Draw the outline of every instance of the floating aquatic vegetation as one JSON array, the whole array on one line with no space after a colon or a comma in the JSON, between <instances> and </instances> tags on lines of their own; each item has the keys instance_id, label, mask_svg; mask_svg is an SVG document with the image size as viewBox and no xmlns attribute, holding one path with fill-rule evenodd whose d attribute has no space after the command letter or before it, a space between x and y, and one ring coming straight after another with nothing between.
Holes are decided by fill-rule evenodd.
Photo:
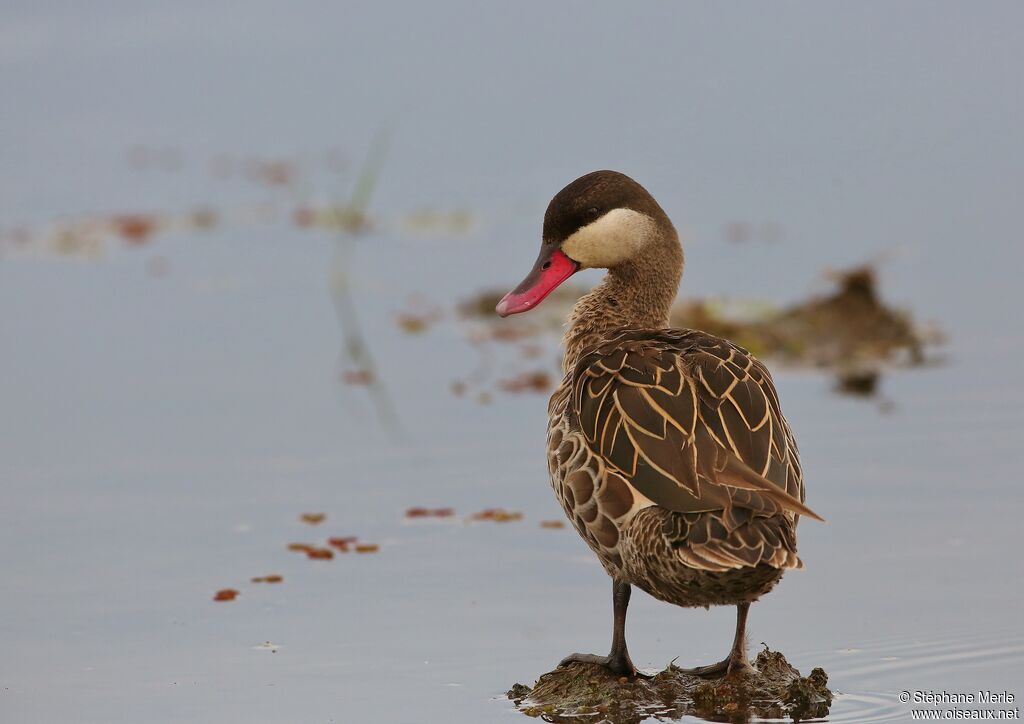
<instances>
[{"instance_id":1,"label":"floating aquatic vegetation","mask_svg":"<svg viewBox=\"0 0 1024 724\"><path fill-rule=\"evenodd\" d=\"M528 392L545 392L551 389L553 385L552 375L547 370L534 370L521 373L513 377L499 380L497 384L500 390L511 393Z\"/></svg>"},{"instance_id":2,"label":"floating aquatic vegetation","mask_svg":"<svg viewBox=\"0 0 1024 724\"><path fill-rule=\"evenodd\" d=\"M332 546L341 552L349 552L350 548L349 547L357 542L357 537L353 536L348 536L344 537L332 537L327 540L328 545Z\"/></svg>"},{"instance_id":3,"label":"floating aquatic vegetation","mask_svg":"<svg viewBox=\"0 0 1024 724\"><path fill-rule=\"evenodd\" d=\"M561 520L544 520L540 522L540 527L550 529L561 529L565 527L565 522Z\"/></svg>"},{"instance_id":4,"label":"floating aquatic vegetation","mask_svg":"<svg viewBox=\"0 0 1024 724\"><path fill-rule=\"evenodd\" d=\"M305 551L308 558L313 559L319 559L326 560L334 558L334 553L330 548L313 547Z\"/></svg>"},{"instance_id":5,"label":"floating aquatic vegetation","mask_svg":"<svg viewBox=\"0 0 1024 724\"><path fill-rule=\"evenodd\" d=\"M401 439L401 428L393 401L374 361L367 338L362 329L348 281L355 276L352 253L354 238L370 231L377 224L367 212L388 144L387 133L378 133L354 182L348 199L313 203L324 181L317 172L346 173L351 165L348 154L334 147L309 158L243 156L220 152L205 160L205 170L218 179L239 178L280 191L264 202L230 213L205 203L182 215L145 211L130 211L102 217L54 222L41 233L23 226L0 233L0 252L30 253L37 250L67 257L95 258L104 254L114 241L130 247L148 246L164 232L207 230L234 223L273 223L289 213L296 226L338 232L330 285L342 338L339 359L339 380L348 385L365 387L380 421ZM464 234L474 226L474 217L466 210L421 209L399 215L392 226L409 232L448 235ZM176 148L137 144L128 149L127 158L133 170L180 169L184 154ZM397 317L398 327L409 334L425 332L439 319L440 308L427 311L416 309L402 310ZM163 258L146 263L146 272L153 278L164 278L170 265Z\"/></svg>"},{"instance_id":6,"label":"floating aquatic vegetation","mask_svg":"<svg viewBox=\"0 0 1024 724\"><path fill-rule=\"evenodd\" d=\"M239 591L235 589L225 588L217 591L212 599L215 601L233 601L240 595Z\"/></svg>"},{"instance_id":7,"label":"floating aquatic vegetation","mask_svg":"<svg viewBox=\"0 0 1024 724\"><path fill-rule=\"evenodd\" d=\"M354 208L347 204L332 204L318 207L304 205L297 207L292 213L292 219L295 225L304 228L316 227L322 229L346 232L352 234L359 234L368 232L373 226L371 219L363 210Z\"/></svg>"},{"instance_id":8,"label":"floating aquatic vegetation","mask_svg":"<svg viewBox=\"0 0 1024 724\"><path fill-rule=\"evenodd\" d=\"M888 368L929 364L928 348L943 344L944 337L935 327L918 324L909 312L888 306L880 297L876 269L866 264L830 274L836 285L835 291L784 307L765 302L703 298L679 300L670 311L670 326L698 329L729 339L760 357L791 367L829 370L837 376L836 392L867 397L875 395L881 375ZM548 310L547 317L534 317L528 321L498 319L493 310L502 293L495 291L484 291L458 305L459 315L473 323L466 336L481 354L482 364L474 373L472 381L479 385L492 378L493 354L481 352L491 343L517 343L523 348L532 345L522 356L528 358L542 355L541 342L554 343L572 306L584 289L564 286L555 290L536 311ZM549 389L551 382L526 371L496 381L496 388L508 392ZM468 391L468 381L461 380L451 388L454 394L463 395Z\"/></svg>"},{"instance_id":9,"label":"floating aquatic vegetation","mask_svg":"<svg viewBox=\"0 0 1024 724\"><path fill-rule=\"evenodd\" d=\"M290 543L286 546L289 551L306 553L317 548L315 545L306 543Z\"/></svg>"},{"instance_id":10,"label":"floating aquatic vegetation","mask_svg":"<svg viewBox=\"0 0 1024 724\"><path fill-rule=\"evenodd\" d=\"M60 256L71 257L98 258L106 251L107 238L98 225L93 223L58 225L49 236L45 238L49 250Z\"/></svg>"},{"instance_id":11,"label":"floating aquatic vegetation","mask_svg":"<svg viewBox=\"0 0 1024 724\"><path fill-rule=\"evenodd\" d=\"M312 525L316 525L322 523L327 517L325 513L319 512L315 513L304 513L300 515L300 520L305 523Z\"/></svg>"},{"instance_id":12,"label":"floating aquatic vegetation","mask_svg":"<svg viewBox=\"0 0 1024 724\"><path fill-rule=\"evenodd\" d=\"M443 313L441 307L418 296L413 296L407 301L406 308L400 311L396 316L396 321L400 329L408 334L418 334L426 331L434 324L443 319Z\"/></svg>"},{"instance_id":13,"label":"floating aquatic vegetation","mask_svg":"<svg viewBox=\"0 0 1024 724\"><path fill-rule=\"evenodd\" d=\"M246 176L252 181L270 186L286 186L294 182L298 176L298 167L293 161L285 159L272 159L268 160L258 159L250 159L246 164Z\"/></svg>"},{"instance_id":14,"label":"floating aquatic vegetation","mask_svg":"<svg viewBox=\"0 0 1024 724\"><path fill-rule=\"evenodd\" d=\"M801 358L815 365L845 369L856 367L871 369L880 364L915 366L926 363L926 347L941 344L945 338L936 328L916 324L909 312L893 308L883 303L877 290L877 273L873 267L864 266L831 273L839 288L834 293L788 308L773 322L779 334L807 341Z\"/></svg>"},{"instance_id":15,"label":"floating aquatic vegetation","mask_svg":"<svg viewBox=\"0 0 1024 724\"><path fill-rule=\"evenodd\" d=\"M420 507L406 509L405 518L445 518L454 516L455 512L453 508L443 508L431 509Z\"/></svg>"},{"instance_id":16,"label":"floating aquatic vegetation","mask_svg":"<svg viewBox=\"0 0 1024 724\"><path fill-rule=\"evenodd\" d=\"M64 257L96 258L102 256L116 241L129 248L149 246L160 234L172 231L207 230L219 225L222 213L210 207L202 206L180 215L171 215L146 212L134 212L58 220L42 231L33 232L27 227L20 227L0 237L0 243L20 253L48 252ZM244 214L237 214L239 221L248 217Z\"/></svg>"},{"instance_id":17,"label":"floating aquatic vegetation","mask_svg":"<svg viewBox=\"0 0 1024 724\"><path fill-rule=\"evenodd\" d=\"M870 384L871 377L887 366L916 366L926 363L925 347L942 343L942 336L936 330L916 325L910 313L890 307L882 302L877 290L877 275L872 267L862 266L831 274L839 287L832 293L778 310L765 305L759 312L744 318L729 314L705 302L692 302L674 307L669 321L675 326L691 326L732 339L759 356L777 359L789 365L833 369L842 375ZM864 384L854 384L852 389L863 389Z\"/></svg>"},{"instance_id":18,"label":"floating aquatic vegetation","mask_svg":"<svg viewBox=\"0 0 1024 724\"><path fill-rule=\"evenodd\" d=\"M411 334L418 334L421 332L426 332L430 325L429 319L421 314L412 314L408 312L398 312L397 322L400 329L404 332Z\"/></svg>"},{"instance_id":19,"label":"floating aquatic vegetation","mask_svg":"<svg viewBox=\"0 0 1024 724\"><path fill-rule=\"evenodd\" d=\"M355 552L360 554L375 553L380 550L379 544L367 543L357 543L354 548Z\"/></svg>"},{"instance_id":20,"label":"floating aquatic vegetation","mask_svg":"<svg viewBox=\"0 0 1024 724\"><path fill-rule=\"evenodd\" d=\"M250 579L252 583L262 583L275 584L283 582L283 576L278 574L269 574L271 575L259 576L255 576Z\"/></svg>"},{"instance_id":21,"label":"floating aquatic vegetation","mask_svg":"<svg viewBox=\"0 0 1024 724\"><path fill-rule=\"evenodd\" d=\"M713 721L746 722L754 718L805 720L827 717L832 701L832 693L827 686L828 677L822 669L816 668L806 677L788 663L783 654L766 649L755 658L753 673L736 673L717 680L707 680L687 673L672 665L652 677L619 678L600 665L574 663L542 675L533 687L516 684L506 694L524 714L551 722L639 722L645 719L665 720L693 716Z\"/></svg>"},{"instance_id":22,"label":"floating aquatic vegetation","mask_svg":"<svg viewBox=\"0 0 1024 724\"><path fill-rule=\"evenodd\" d=\"M401 220L401 226L407 233L441 235L458 235L468 233L473 227L473 217L468 211L464 210L441 211L433 209L420 209L405 214Z\"/></svg>"},{"instance_id":23,"label":"floating aquatic vegetation","mask_svg":"<svg viewBox=\"0 0 1024 724\"><path fill-rule=\"evenodd\" d=\"M220 221L220 212L215 209L208 207L200 207L193 210L190 214L189 220L192 228L199 229L211 229L218 225Z\"/></svg>"},{"instance_id":24,"label":"floating aquatic vegetation","mask_svg":"<svg viewBox=\"0 0 1024 724\"><path fill-rule=\"evenodd\" d=\"M110 221L115 233L128 243L134 245L142 245L148 242L158 228L158 220L156 216L149 214L128 214L111 217Z\"/></svg>"},{"instance_id":25,"label":"floating aquatic vegetation","mask_svg":"<svg viewBox=\"0 0 1024 724\"><path fill-rule=\"evenodd\" d=\"M528 315L518 316L502 320L496 316L495 307L507 290L484 290L459 303L455 309L463 319L484 323L482 327L474 327L472 332L480 337L497 341L516 342L529 339L545 332L561 334L567 315L581 295L589 291L587 286L568 282L554 289L537 308Z\"/></svg>"},{"instance_id":26,"label":"floating aquatic vegetation","mask_svg":"<svg viewBox=\"0 0 1024 724\"><path fill-rule=\"evenodd\" d=\"M511 511L501 508L489 508L470 515L469 521L483 521L506 522L517 521L523 519L523 513L516 511Z\"/></svg>"}]
</instances>

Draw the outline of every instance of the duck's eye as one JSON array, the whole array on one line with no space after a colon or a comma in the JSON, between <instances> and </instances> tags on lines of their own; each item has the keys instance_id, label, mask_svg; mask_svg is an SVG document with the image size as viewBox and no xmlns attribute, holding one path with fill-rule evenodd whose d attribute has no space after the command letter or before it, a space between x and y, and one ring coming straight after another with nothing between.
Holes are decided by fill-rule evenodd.
<instances>
[{"instance_id":1,"label":"duck's eye","mask_svg":"<svg viewBox=\"0 0 1024 724\"><path fill-rule=\"evenodd\" d=\"M592 220L597 218L599 214L599 209L596 207L591 207L586 210L585 215L587 218Z\"/></svg>"}]
</instances>

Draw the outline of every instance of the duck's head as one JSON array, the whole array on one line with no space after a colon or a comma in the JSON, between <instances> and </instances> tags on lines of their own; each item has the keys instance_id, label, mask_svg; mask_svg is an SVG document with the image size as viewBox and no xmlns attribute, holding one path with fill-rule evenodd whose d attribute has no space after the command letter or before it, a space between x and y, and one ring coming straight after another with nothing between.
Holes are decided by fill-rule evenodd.
<instances>
[{"instance_id":1,"label":"duck's head","mask_svg":"<svg viewBox=\"0 0 1024 724\"><path fill-rule=\"evenodd\" d=\"M517 287L503 297L496 307L496 312L503 317L530 310L539 304L550 292L580 269L589 268L615 269L648 254L661 244L679 244L674 229L665 213L650 194L638 182L619 172L604 170L590 173L577 179L558 192L548 205L545 215L541 250L533 269Z\"/></svg>"}]
</instances>

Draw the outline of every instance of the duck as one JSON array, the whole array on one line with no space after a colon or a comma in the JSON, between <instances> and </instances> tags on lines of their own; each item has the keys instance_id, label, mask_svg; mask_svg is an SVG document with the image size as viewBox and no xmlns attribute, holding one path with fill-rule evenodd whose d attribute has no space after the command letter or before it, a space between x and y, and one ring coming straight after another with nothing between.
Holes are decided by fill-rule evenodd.
<instances>
[{"instance_id":1,"label":"duck","mask_svg":"<svg viewBox=\"0 0 1024 724\"><path fill-rule=\"evenodd\" d=\"M787 570L804 567L797 553L797 526L801 516L822 520L807 504L798 449L768 368L745 349L725 339L698 330L669 328L668 316L683 274L684 256L679 236L668 215L645 188L624 173L601 169L577 178L552 197L544 215L541 250L529 275L495 306L500 317L527 312L580 269L607 269L603 280L577 301L569 317L563 341L562 379L549 400L546 453L551 486L567 517L612 579L613 637L608 655L574 653L561 660L560 667L576 662L604 666L617 676L644 676L631 661L625 638L626 616L633 586L661 601L683 607L736 606L736 631L728 656L716 663L683 670L709 678L752 669L745 644L749 605L774 588Z\"/></svg>"}]
</instances>

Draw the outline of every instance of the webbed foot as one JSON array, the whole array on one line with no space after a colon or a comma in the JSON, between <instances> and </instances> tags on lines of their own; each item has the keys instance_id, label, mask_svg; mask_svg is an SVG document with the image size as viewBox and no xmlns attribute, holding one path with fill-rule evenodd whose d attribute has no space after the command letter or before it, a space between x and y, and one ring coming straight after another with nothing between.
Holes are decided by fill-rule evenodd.
<instances>
[{"instance_id":1,"label":"webbed foot","mask_svg":"<svg viewBox=\"0 0 1024 724\"><path fill-rule=\"evenodd\" d=\"M753 673L754 670L751 664L744 657L730 656L723 660L714 664L690 668L680 669L684 673L704 678L718 678L726 676L733 673Z\"/></svg>"},{"instance_id":2,"label":"webbed foot","mask_svg":"<svg viewBox=\"0 0 1024 724\"><path fill-rule=\"evenodd\" d=\"M559 668L575 662L601 665L617 676L652 678L651 676L640 671L634 666L627 653L615 656L610 655L604 656L589 654L573 653L560 661Z\"/></svg>"}]
</instances>

